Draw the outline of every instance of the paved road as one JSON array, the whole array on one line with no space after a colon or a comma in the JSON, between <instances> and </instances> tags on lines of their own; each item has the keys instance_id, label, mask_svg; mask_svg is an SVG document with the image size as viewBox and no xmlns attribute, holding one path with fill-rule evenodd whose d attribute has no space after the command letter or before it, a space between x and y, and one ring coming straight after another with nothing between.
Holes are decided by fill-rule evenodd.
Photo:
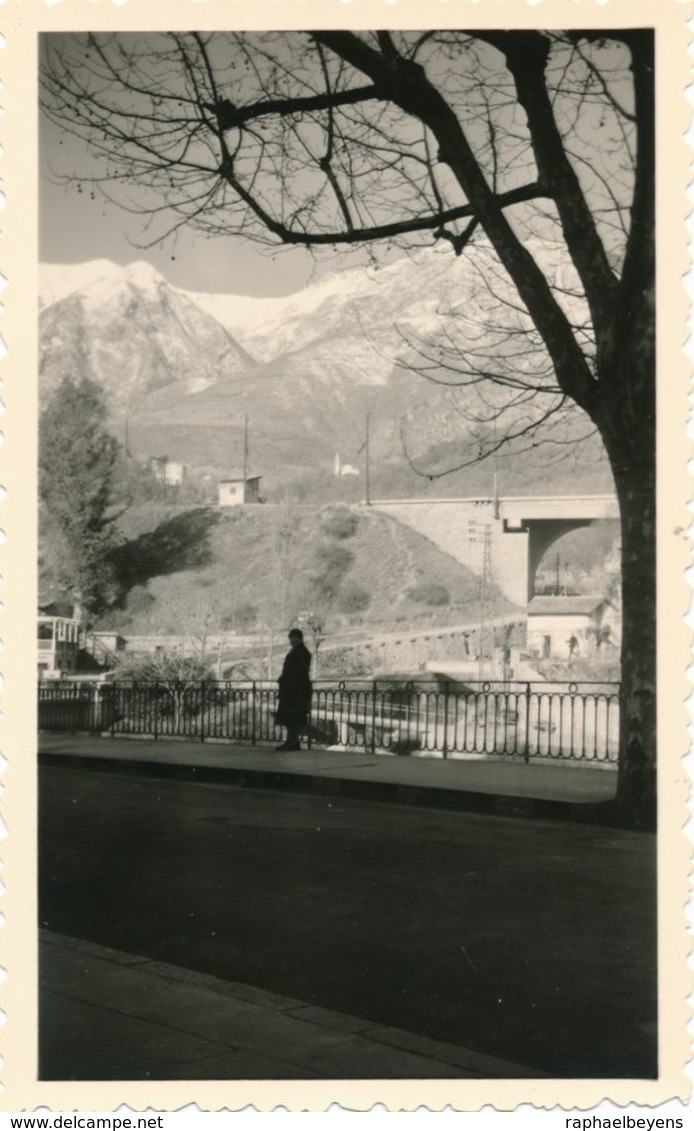
<instances>
[{"instance_id":1,"label":"paved road","mask_svg":"<svg viewBox=\"0 0 694 1131\"><path fill-rule=\"evenodd\" d=\"M276 993L563 1076L651 1076L655 1074L655 840L651 836L547 821L539 822L238 789L230 786L128 777L59 767L41 771L41 922L51 930Z\"/></svg>"}]
</instances>

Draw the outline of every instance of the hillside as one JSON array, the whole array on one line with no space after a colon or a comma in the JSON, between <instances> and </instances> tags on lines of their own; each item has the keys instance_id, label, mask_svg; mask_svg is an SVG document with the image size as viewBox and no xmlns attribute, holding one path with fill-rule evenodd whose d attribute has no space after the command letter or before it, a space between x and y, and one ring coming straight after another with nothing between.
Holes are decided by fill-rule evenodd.
<instances>
[{"instance_id":1,"label":"hillside","mask_svg":"<svg viewBox=\"0 0 694 1131\"><path fill-rule=\"evenodd\" d=\"M385 626L474 621L478 614L479 579L423 538L388 517L360 508L330 507L244 507L221 511L214 507L180 508L149 505L128 511L120 521L121 544L115 558L124 591L121 606L102 618L101 627L118 628L127 635L194 633L207 620L208 631L249 630L269 624L283 630L302 610L316 613L332 628L354 625ZM497 604L499 613L509 606L499 594Z\"/></svg>"}]
</instances>

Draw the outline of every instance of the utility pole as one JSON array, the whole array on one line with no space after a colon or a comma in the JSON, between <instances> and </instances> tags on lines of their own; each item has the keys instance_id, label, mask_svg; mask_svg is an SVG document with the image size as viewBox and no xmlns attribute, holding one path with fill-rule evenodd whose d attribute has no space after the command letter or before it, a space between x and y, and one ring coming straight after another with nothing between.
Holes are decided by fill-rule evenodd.
<instances>
[{"instance_id":1,"label":"utility pole","mask_svg":"<svg viewBox=\"0 0 694 1131\"><path fill-rule=\"evenodd\" d=\"M243 502L246 502L248 467L248 418L247 414L244 414L243 439Z\"/></svg>"},{"instance_id":2,"label":"utility pole","mask_svg":"<svg viewBox=\"0 0 694 1131\"><path fill-rule=\"evenodd\" d=\"M365 440L357 452L358 457L364 450L365 454L365 496L364 501L366 506L370 505L370 420L371 412L367 410L365 425Z\"/></svg>"},{"instance_id":3,"label":"utility pole","mask_svg":"<svg viewBox=\"0 0 694 1131\"><path fill-rule=\"evenodd\" d=\"M128 450L129 444L129 425L128 414L126 413L124 420L124 453L123 457L124 461L123 467L124 477L124 488L125 498L127 501L129 490L129 479L128 458L129 454Z\"/></svg>"},{"instance_id":4,"label":"utility pole","mask_svg":"<svg viewBox=\"0 0 694 1131\"><path fill-rule=\"evenodd\" d=\"M371 413L367 411L366 419L365 454L365 502L367 506L370 505L370 417Z\"/></svg>"},{"instance_id":5,"label":"utility pole","mask_svg":"<svg viewBox=\"0 0 694 1131\"><path fill-rule=\"evenodd\" d=\"M485 663L484 653L486 645L487 629L487 623L489 612L492 564L491 563L491 528L489 524L485 524L483 528L483 554L482 571L480 581L480 613L479 636L478 665L478 678L483 679ZM493 653L493 626L492 628L492 655Z\"/></svg>"}]
</instances>

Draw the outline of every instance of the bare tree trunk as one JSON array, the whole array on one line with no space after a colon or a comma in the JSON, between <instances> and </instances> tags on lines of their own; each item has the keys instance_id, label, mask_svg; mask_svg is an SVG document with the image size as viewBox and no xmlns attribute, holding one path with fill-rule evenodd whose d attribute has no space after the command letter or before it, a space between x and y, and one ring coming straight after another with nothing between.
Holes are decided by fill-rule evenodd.
<instances>
[{"instance_id":1,"label":"bare tree trunk","mask_svg":"<svg viewBox=\"0 0 694 1131\"><path fill-rule=\"evenodd\" d=\"M174 709L173 718L173 732L175 735L179 735L180 719L181 721L182 703L180 693L174 691L173 698L173 705Z\"/></svg>"},{"instance_id":2,"label":"bare tree trunk","mask_svg":"<svg viewBox=\"0 0 694 1131\"><path fill-rule=\"evenodd\" d=\"M632 827L654 827L656 816L656 576L655 531L655 468L647 469L642 464L630 474L628 468L614 469L621 514L623 583L620 718L620 751L617 804L620 821Z\"/></svg>"},{"instance_id":3,"label":"bare tree trunk","mask_svg":"<svg viewBox=\"0 0 694 1131\"><path fill-rule=\"evenodd\" d=\"M652 224L644 238L640 263L625 264L617 316L610 336L602 343L603 364L611 379L603 382L604 391L597 421L611 465L620 507L622 551L622 632L619 766L617 808L620 821L632 827L656 827L656 538L655 289L653 283L654 243Z\"/></svg>"},{"instance_id":4,"label":"bare tree trunk","mask_svg":"<svg viewBox=\"0 0 694 1131\"><path fill-rule=\"evenodd\" d=\"M623 348L600 429L611 464L619 502L621 522L622 622L620 721L620 754L618 778L617 811L620 822L631 827L653 828L656 820L656 521L655 371L650 318L634 319L628 338L621 337Z\"/></svg>"}]
</instances>

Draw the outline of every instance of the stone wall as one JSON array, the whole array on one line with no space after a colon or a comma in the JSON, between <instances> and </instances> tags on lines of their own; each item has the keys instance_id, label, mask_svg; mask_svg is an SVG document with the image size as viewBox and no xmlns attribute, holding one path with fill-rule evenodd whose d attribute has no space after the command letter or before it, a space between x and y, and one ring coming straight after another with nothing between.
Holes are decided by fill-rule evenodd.
<instances>
[{"instance_id":1,"label":"stone wall","mask_svg":"<svg viewBox=\"0 0 694 1131\"><path fill-rule=\"evenodd\" d=\"M475 659L478 651L478 629L447 629L443 627L433 627L427 635L408 636L405 632L401 635L371 641L346 648L327 649L320 654L320 678L368 674L373 675L401 672L416 673L439 661L444 665L448 661L459 663ZM509 642L516 647L525 640L525 624L519 622L514 629ZM494 642L498 651L506 637L504 630L499 626L494 633ZM487 637L488 648L491 640Z\"/></svg>"},{"instance_id":2,"label":"stone wall","mask_svg":"<svg viewBox=\"0 0 694 1131\"><path fill-rule=\"evenodd\" d=\"M505 532L503 521L495 517L493 500L425 500L378 501L372 504L372 508L397 520L415 530L478 576L483 573L485 530L489 531L491 568L489 578L510 602L524 607L528 600L528 535L525 531Z\"/></svg>"}]
</instances>

